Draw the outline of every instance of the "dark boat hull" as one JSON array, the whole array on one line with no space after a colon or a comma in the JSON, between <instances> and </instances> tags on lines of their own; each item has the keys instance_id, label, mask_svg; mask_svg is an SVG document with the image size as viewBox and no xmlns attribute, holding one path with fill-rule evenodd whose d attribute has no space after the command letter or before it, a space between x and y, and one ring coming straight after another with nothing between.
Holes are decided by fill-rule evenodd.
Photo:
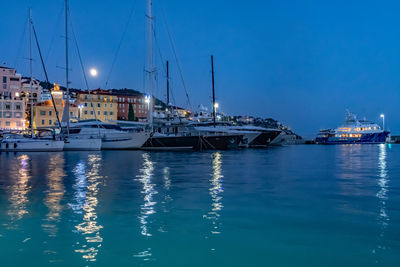
<instances>
[{"instance_id":1,"label":"dark boat hull","mask_svg":"<svg viewBox=\"0 0 400 267\"><path fill-rule=\"evenodd\" d=\"M265 131L263 132L252 141L249 145L249 147L257 148L258 147L266 147L282 132L278 130L274 131L272 130L270 131Z\"/></svg>"},{"instance_id":2,"label":"dark boat hull","mask_svg":"<svg viewBox=\"0 0 400 267\"><path fill-rule=\"evenodd\" d=\"M149 138L147 142L142 146L142 149L149 150L218 150L237 149L242 139L242 135L211 135L209 136L161 136L153 137Z\"/></svg>"}]
</instances>

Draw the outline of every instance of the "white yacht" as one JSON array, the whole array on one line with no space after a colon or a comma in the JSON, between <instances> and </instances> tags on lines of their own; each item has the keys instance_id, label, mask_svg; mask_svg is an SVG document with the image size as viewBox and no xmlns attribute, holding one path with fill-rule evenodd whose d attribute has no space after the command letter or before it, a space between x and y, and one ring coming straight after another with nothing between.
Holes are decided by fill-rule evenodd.
<instances>
[{"instance_id":1,"label":"white yacht","mask_svg":"<svg viewBox=\"0 0 400 267\"><path fill-rule=\"evenodd\" d=\"M45 151L47 152L62 151L64 146L64 142L57 140L45 139L26 137L22 135L18 134L4 134L3 138L0 142L0 151L7 152L36 152Z\"/></svg>"},{"instance_id":2,"label":"white yacht","mask_svg":"<svg viewBox=\"0 0 400 267\"><path fill-rule=\"evenodd\" d=\"M377 124L366 119L362 120L358 120L356 116L348 111L347 110L345 124L335 129L321 130L318 134L316 139L316 143L321 144L376 144L385 143L390 133L389 131L386 131Z\"/></svg>"},{"instance_id":3,"label":"white yacht","mask_svg":"<svg viewBox=\"0 0 400 267\"><path fill-rule=\"evenodd\" d=\"M74 136L74 132L76 131L77 136L85 136L85 140L101 138L101 149L113 150L124 149L140 149L150 136L150 133L146 131L142 128L132 129L128 131L122 129L117 125L96 120L88 120L84 121L81 121L70 124L70 136Z\"/></svg>"},{"instance_id":4,"label":"white yacht","mask_svg":"<svg viewBox=\"0 0 400 267\"><path fill-rule=\"evenodd\" d=\"M99 135L98 137L94 136L91 134L92 130L85 128L81 128L77 127L79 128L70 128L68 137L65 138L64 143L64 150L67 151L96 151L101 150L102 144L102 140Z\"/></svg>"}]
</instances>

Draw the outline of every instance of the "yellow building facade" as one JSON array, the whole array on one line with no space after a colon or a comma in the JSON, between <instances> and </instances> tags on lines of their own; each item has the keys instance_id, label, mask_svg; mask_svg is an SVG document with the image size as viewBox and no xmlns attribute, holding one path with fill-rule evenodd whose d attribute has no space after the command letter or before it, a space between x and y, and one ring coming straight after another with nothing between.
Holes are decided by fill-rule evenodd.
<instances>
[{"instance_id":1,"label":"yellow building facade","mask_svg":"<svg viewBox=\"0 0 400 267\"><path fill-rule=\"evenodd\" d=\"M57 123L57 118L55 110L53 104L51 100L45 100L47 101L37 103L34 108L34 128L45 128L54 127ZM55 84L53 89L51 93L53 97L57 111L58 111L60 121L62 121L64 113L64 109L66 105L66 101L64 99L64 93L60 89L58 84ZM70 119L78 117L78 107L74 104L69 104Z\"/></svg>"},{"instance_id":2,"label":"yellow building facade","mask_svg":"<svg viewBox=\"0 0 400 267\"><path fill-rule=\"evenodd\" d=\"M110 94L106 91L99 89L89 92L82 92L77 95L77 98L79 118L82 120L93 119L97 119L101 121L113 120L117 120L118 110L118 97Z\"/></svg>"}]
</instances>

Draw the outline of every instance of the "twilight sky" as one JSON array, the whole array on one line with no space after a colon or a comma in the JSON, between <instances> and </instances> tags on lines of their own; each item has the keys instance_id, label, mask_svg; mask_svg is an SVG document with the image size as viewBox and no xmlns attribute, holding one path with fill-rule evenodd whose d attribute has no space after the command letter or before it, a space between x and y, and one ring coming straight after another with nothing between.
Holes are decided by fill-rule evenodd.
<instances>
[{"instance_id":1,"label":"twilight sky","mask_svg":"<svg viewBox=\"0 0 400 267\"><path fill-rule=\"evenodd\" d=\"M281 1L165 0L153 0L157 45L154 49L155 63L158 70L156 96L165 99L165 79L161 59L169 60L175 104L188 107L178 69L168 36L167 25L174 41L176 52L192 105L195 109L200 104L211 106L211 91L210 54L215 56L216 96L222 111L234 115L250 115L274 118L290 126L297 132L309 138L321 128L337 127L343 120L346 107L358 115L380 123L379 114L386 113L386 124L395 135L400 133L400 32L398 12L400 5L399 1L341 1L303 1L293 0ZM146 57L146 43L145 18L146 0L69 0L72 20L85 66L99 68L99 77L89 79L90 88L104 87L120 40L129 19L129 14L133 11L128 28L107 87L118 88L131 88L144 91L144 65ZM34 20L51 81L65 84L65 74L62 68L65 64L63 0L19 0L2 2L2 22L0 26L0 60L24 75L29 75L28 62L27 8L32 7ZM75 47L71 38L71 88L85 88ZM39 59L35 54L34 75L44 80Z\"/></svg>"}]
</instances>

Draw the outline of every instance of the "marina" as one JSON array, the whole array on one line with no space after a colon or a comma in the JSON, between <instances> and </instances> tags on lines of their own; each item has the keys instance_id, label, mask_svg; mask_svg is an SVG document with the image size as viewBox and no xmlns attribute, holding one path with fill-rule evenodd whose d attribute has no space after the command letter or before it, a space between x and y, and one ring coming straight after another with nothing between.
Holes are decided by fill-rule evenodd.
<instances>
[{"instance_id":1,"label":"marina","mask_svg":"<svg viewBox=\"0 0 400 267\"><path fill-rule=\"evenodd\" d=\"M329 266L400 267L400 142L399 77L398 3L391 0L384 3L361 2L236 1L127 0L114 2L65 0L42 1L20 0L3 3L0 51L0 242L1 266Z\"/></svg>"}]
</instances>

